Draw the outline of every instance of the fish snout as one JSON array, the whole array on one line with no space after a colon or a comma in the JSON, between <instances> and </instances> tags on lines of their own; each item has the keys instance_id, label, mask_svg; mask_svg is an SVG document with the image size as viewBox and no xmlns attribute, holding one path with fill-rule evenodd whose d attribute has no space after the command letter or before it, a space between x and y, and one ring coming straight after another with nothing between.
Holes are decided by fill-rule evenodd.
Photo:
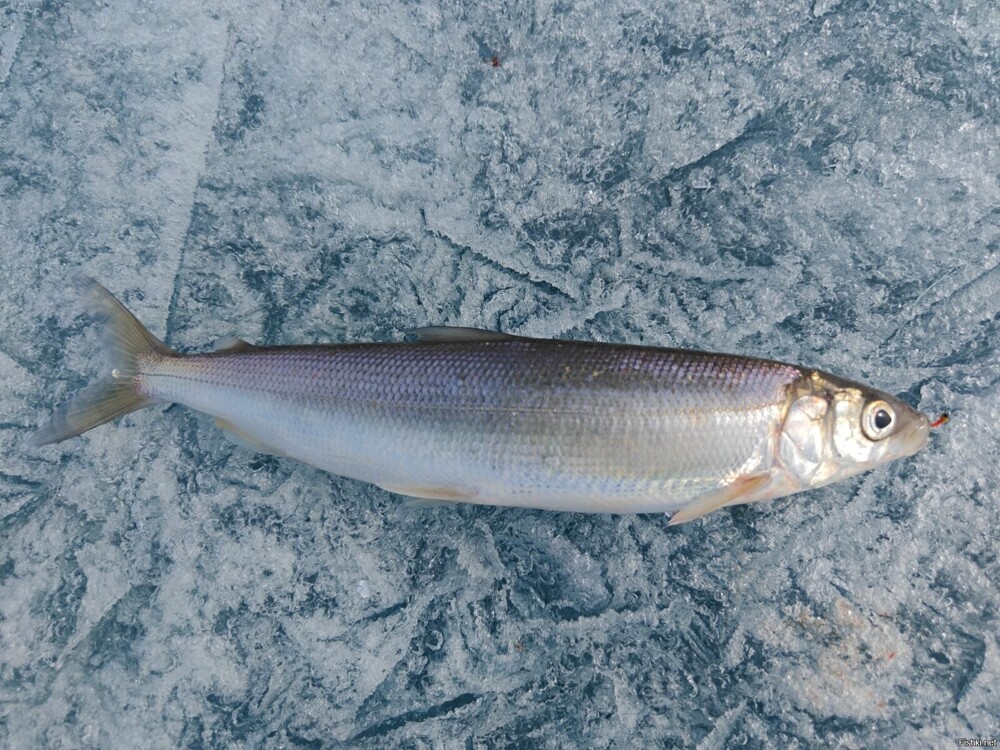
<instances>
[{"instance_id":1,"label":"fish snout","mask_svg":"<svg viewBox=\"0 0 1000 750\"><path fill-rule=\"evenodd\" d=\"M898 455L903 457L915 454L928 444L930 436L930 420L926 415L914 411L912 420L900 436Z\"/></svg>"}]
</instances>

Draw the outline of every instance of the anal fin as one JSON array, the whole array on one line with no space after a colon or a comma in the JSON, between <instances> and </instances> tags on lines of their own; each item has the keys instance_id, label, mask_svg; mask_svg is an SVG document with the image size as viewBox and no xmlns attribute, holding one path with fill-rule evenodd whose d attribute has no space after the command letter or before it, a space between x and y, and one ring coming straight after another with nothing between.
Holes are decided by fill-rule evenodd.
<instances>
[{"instance_id":1,"label":"anal fin","mask_svg":"<svg viewBox=\"0 0 1000 750\"><path fill-rule=\"evenodd\" d=\"M227 439L239 446L253 451L272 455L280 457L288 457L283 451L265 443L257 438L229 422L221 418L215 420L217 426L221 429Z\"/></svg>"},{"instance_id":2,"label":"anal fin","mask_svg":"<svg viewBox=\"0 0 1000 750\"><path fill-rule=\"evenodd\" d=\"M711 491L697 498L673 515L668 524L672 526L692 521L727 505L738 504L756 499L753 495L764 487L772 479L769 473L741 475L725 486L716 490Z\"/></svg>"}]
</instances>

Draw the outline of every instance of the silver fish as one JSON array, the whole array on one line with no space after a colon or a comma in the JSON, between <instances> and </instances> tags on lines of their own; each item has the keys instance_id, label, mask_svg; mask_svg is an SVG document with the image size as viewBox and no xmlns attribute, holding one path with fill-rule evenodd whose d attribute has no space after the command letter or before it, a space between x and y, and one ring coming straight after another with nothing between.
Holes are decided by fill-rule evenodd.
<instances>
[{"instance_id":1,"label":"silver fish","mask_svg":"<svg viewBox=\"0 0 1000 750\"><path fill-rule=\"evenodd\" d=\"M155 338L100 283L84 281L97 312L105 319L104 340L112 371L58 410L34 436L35 445L59 442L153 403L177 402L212 416L233 441L255 450L295 459L414 498L581 512L625 513L675 511L670 524L686 522L724 506L771 499L818 487L919 451L928 441L930 420L891 395L817 370L766 360L704 352L614 344L534 339L463 328L419 328L416 342L260 347L236 340L211 353L181 355Z\"/></svg>"}]
</instances>

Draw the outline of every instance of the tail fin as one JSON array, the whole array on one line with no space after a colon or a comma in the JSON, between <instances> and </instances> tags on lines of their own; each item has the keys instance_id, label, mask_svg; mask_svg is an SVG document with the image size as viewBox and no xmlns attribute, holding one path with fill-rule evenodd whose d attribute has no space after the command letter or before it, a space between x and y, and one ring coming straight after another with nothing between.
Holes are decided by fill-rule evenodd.
<instances>
[{"instance_id":1,"label":"tail fin","mask_svg":"<svg viewBox=\"0 0 1000 750\"><path fill-rule=\"evenodd\" d=\"M72 400L57 409L50 420L33 435L31 442L35 445L55 443L74 437L102 424L151 404L151 400L139 394L136 389L139 356L146 354L177 355L154 336L103 286L89 277L81 276L77 285L83 290L96 317L101 318L104 324L102 342L111 367L111 374L88 386Z\"/></svg>"}]
</instances>

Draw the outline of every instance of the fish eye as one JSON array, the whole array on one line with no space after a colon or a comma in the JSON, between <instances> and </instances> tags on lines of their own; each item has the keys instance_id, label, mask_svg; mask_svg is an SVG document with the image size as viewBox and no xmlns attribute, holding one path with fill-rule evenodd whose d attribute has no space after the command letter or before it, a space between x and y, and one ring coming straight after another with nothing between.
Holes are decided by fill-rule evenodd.
<instances>
[{"instance_id":1,"label":"fish eye","mask_svg":"<svg viewBox=\"0 0 1000 750\"><path fill-rule=\"evenodd\" d=\"M889 404L880 400L867 403L862 416L861 425L865 436L874 441L881 440L891 433L895 417L894 411Z\"/></svg>"}]
</instances>

